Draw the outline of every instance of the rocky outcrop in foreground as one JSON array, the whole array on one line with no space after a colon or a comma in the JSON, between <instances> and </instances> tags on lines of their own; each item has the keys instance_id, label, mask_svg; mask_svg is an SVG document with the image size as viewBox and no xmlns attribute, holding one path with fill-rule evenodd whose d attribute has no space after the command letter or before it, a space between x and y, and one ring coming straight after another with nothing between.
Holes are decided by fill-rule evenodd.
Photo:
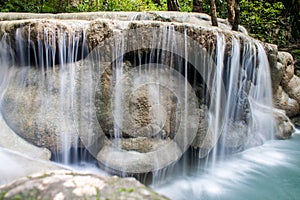
<instances>
[{"instance_id":1,"label":"rocky outcrop in foreground","mask_svg":"<svg viewBox=\"0 0 300 200\"><path fill-rule=\"evenodd\" d=\"M17 180L8 184L0 186L0 200L19 199L25 200L28 199L36 199L73 200L80 200L84 199L91 200L89 199L100 200L112 199L127 200L131 199L134 200L166 200L167 198L157 193L146 187L133 178L128 178L110 177L99 175L61 170L56 171L52 171L44 173L34 174Z\"/></svg>"}]
</instances>

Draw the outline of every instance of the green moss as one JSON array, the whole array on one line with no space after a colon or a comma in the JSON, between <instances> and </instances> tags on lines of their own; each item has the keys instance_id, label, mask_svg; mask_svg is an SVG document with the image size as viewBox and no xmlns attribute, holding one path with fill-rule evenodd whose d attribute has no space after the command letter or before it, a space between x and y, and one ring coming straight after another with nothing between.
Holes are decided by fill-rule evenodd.
<instances>
[{"instance_id":1,"label":"green moss","mask_svg":"<svg viewBox=\"0 0 300 200\"><path fill-rule=\"evenodd\" d=\"M19 194L16 195L11 199L16 200L22 200L22 196Z\"/></svg>"},{"instance_id":2,"label":"green moss","mask_svg":"<svg viewBox=\"0 0 300 200\"><path fill-rule=\"evenodd\" d=\"M7 192L6 191L2 191L1 193L0 191L0 200L4 199L5 196Z\"/></svg>"},{"instance_id":3,"label":"green moss","mask_svg":"<svg viewBox=\"0 0 300 200\"><path fill-rule=\"evenodd\" d=\"M122 193L124 192L129 193L131 193L135 191L135 189L133 188L119 188L118 191Z\"/></svg>"},{"instance_id":4,"label":"green moss","mask_svg":"<svg viewBox=\"0 0 300 200\"><path fill-rule=\"evenodd\" d=\"M134 188L129 188L128 191L130 193L134 192Z\"/></svg>"},{"instance_id":5,"label":"green moss","mask_svg":"<svg viewBox=\"0 0 300 200\"><path fill-rule=\"evenodd\" d=\"M45 174L43 174L37 178L42 179L43 179L50 176L51 174L43 173Z\"/></svg>"},{"instance_id":6,"label":"green moss","mask_svg":"<svg viewBox=\"0 0 300 200\"><path fill-rule=\"evenodd\" d=\"M52 173L48 174L50 173L44 173L39 176L30 176L30 175L26 177L31 180L34 179L43 179L52 175L54 174Z\"/></svg>"},{"instance_id":7,"label":"green moss","mask_svg":"<svg viewBox=\"0 0 300 200\"><path fill-rule=\"evenodd\" d=\"M121 192L126 192L126 188L119 188L118 191Z\"/></svg>"},{"instance_id":8,"label":"green moss","mask_svg":"<svg viewBox=\"0 0 300 200\"><path fill-rule=\"evenodd\" d=\"M101 194L99 189L97 187L96 190L96 200L100 200L101 198Z\"/></svg>"}]
</instances>

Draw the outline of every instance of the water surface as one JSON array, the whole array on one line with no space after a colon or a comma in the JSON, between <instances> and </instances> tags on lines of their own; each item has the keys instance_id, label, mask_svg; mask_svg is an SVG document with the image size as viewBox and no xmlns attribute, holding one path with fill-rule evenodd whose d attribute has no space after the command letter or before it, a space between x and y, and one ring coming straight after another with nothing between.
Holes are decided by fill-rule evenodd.
<instances>
[{"instance_id":1,"label":"water surface","mask_svg":"<svg viewBox=\"0 0 300 200\"><path fill-rule=\"evenodd\" d=\"M208 163L208 167L201 167L192 170L185 175L178 175L167 178L165 182L158 184L152 186L156 191L167 196L173 200L210 199L227 199L234 200L247 199L251 200L256 199L300 199L300 129L295 133L290 140L274 140L266 142L264 145L252 148L240 153L223 158L217 161L214 166L209 167L213 163Z\"/></svg>"}]
</instances>

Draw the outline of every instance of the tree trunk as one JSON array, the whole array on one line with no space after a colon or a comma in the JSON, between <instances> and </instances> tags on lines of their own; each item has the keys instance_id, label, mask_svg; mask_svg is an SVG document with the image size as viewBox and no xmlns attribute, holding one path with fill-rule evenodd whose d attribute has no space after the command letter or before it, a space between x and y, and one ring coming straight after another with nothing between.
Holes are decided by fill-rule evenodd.
<instances>
[{"instance_id":1,"label":"tree trunk","mask_svg":"<svg viewBox=\"0 0 300 200\"><path fill-rule=\"evenodd\" d=\"M235 0L235 11L234 9L235 13L234 22L233 21L232 30L234 31L238 31L238 27L240 23L240 0Z\"/></svg>"},{"instance_id":2,"label":"tree trunk","mask_svg":"<svg viewBox=\"0 0 300 200\"><path fill-rule=\"evenodd\" d=\"M233 25L235 16L235 0L227 0L227 6L228 16L228 20L231 25Z\"/></svg>"},{"instance_id":3,"label":"tree trunk","mask_svg":"<svg viewBox=\"0 0 300 200\"><path fill-rule=\"evenodd\" d=\"M223 6L224 4L222 0L218 0L217 2L216 0L216 5L218 13L220 13L221 16L223 11Z\"/></svg>"},{"instance_id":4,"label":"tree trunk","mask_svg":"<svg viewBox=\"0 0 300 200\"><path fill-rule=\"evenodd\" d=\"M91 9L91 7L92 7L94 2L92 1L94 0L89 0L89 9Z\"/></svg>"},{"instance_id":5,"label":"tree trunk","mask_svg":"<svg viewBox=\"0 0 300 200\"><path fill-rule=\"evenodd\" d=\"M290 21L292 31L291 32L291 33L295 38L300 39L300 28L299 30L300 24L300 0L285 0L287 1L282 1L285 7L285 14L287 19L288 15L290 19L287 21Z\"/></svg>"},{"instance_id":6,"label":"tree trunk","mask_svg":"<svg viewBox=\"0 0 300 200\"><path fill-rule=\"evenodd\" d=\"M193 0L193 7L192 12L198 12L203 13L203 4L202 0Z\"/></svg>"},{"instance_id":7,"label":"tree trunk","mask_svg":"<svg viewBox=\"0 0 300 200\"><path fill-rule=\"evenodd\" d=\"M44 0L40 0L40 13L44 12L43 11Z\"/></svg>"},{"instance_id":8,"label":"tree trunk","mask_svg":"<svg viewBox=\"0 0 300 200\"><path fill-rule=\"evenodd\" d=\"M216 4L215 0L211 0L210 3L211 17L212 25L214 26L218 26L217 17Z\"/></svg>"},{"instance_id":9,"label":"tree trunk","mask_svg":"<svg viewBox=\"0 0 300 200\"><path fill-rule=\"evenodd\" d=\"M167 3L168 11L180 11L179 6L178 0L167 0Z\"/></svg>"}]
</instances>

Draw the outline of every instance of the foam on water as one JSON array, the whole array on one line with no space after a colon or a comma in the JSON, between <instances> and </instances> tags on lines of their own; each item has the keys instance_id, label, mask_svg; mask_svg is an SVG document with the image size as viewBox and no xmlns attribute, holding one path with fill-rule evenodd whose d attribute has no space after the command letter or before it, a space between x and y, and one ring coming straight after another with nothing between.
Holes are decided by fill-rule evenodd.
<instances>
[{"instance_id":1,"label":"foam on water","mask_svg":"<svg viewBox=\"0 0 300 200\"><path fill-rule=\"evenodd\" d=\"M298 130L290 140L282 141L270 141L261 146L252 148L240 153L226 157L217 161L212 168L195 170L185 177L176 176L161 184L152 186L156 191L167 196L172 199L250 199L296 199L300 192L297 186L300 182L299 174L300 172L300 151L298 147L300 140L300 131Z\"/></svg>"}]
</instances>

